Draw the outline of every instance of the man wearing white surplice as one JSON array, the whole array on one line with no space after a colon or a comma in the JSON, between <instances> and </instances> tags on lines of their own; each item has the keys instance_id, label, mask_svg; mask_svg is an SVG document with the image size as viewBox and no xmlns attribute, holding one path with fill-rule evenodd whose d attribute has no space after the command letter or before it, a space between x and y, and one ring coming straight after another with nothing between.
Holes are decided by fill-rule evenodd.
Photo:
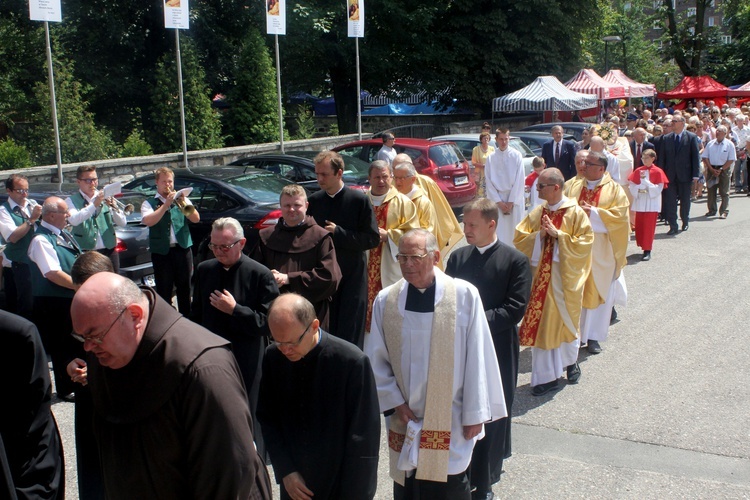
<instances>
[{"instance_id":1,"label":"man wearing white surplice","mask_svg":"<svg viewBox=\"0 0 750 500\"><path fill-rule=\"evenodd\" d=\"M400 239L398 259L404 279L381 291L374 302L371 332L365 343L365 351L371 360L378 390L381 412L391 413L389 434L390 474L394 481L394 498L398 500L417 498L470 500L471 494L466 473L476 441L484 436L483 424L507 416L500 374L487 321L477 288L464 280L450 278L435 267L440 257L435 236L422 229L414 229Z\"/></svg>"},{"instance_id":2,"label":"man wearing white surplice","mask_svg":"<svg viewBox=\"0 0 750 500\"><path fill-rule=\"evenodd\" d=\"M525 175L521 153L509 146L510 138L509 129L501 128L496 131L496 140L497 148L488 156L485 168L486 196L497 204L501 214L496 229L498 238L501 242L512 246L515 232L515 228L525 215Z\"/></svg>"}]
</instances>

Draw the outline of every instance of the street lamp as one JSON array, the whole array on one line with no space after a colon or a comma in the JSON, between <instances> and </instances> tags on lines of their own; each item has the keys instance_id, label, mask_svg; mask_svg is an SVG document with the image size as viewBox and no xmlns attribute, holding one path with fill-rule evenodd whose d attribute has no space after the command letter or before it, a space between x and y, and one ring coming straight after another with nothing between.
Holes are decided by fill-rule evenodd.
<instances>
[{"instance_id":1,"label":"street lamp","mask_svg":"<svg viewBox=\"0 0 750 500\"><path fill-rule=\"evenodd\" d=\"M665 93L668 89L668 81L669 73L665 72L663 75L665 80L664 81L664 85Z\"/></svg>"},{"instance_id":2,"label":"street lamp","mask_svg":"<svg viewBox=\"0 0 750 500\"><path fill-rule=\"evenodd\" d=\"M609 67L608 66L608 43L611 42L621 42L622 40L623 39L619 36L615 35L609 35L611 36L606 36L601 39L605 42L605 73L608 72Z\"/></svg>"}]
</instances>

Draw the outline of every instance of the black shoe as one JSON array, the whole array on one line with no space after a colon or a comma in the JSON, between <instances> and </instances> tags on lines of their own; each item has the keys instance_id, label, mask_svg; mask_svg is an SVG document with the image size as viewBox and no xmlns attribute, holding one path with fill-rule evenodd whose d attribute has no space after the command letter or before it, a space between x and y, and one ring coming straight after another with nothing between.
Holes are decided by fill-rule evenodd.
<instances>
[{"instance_id":1,"label":"black shoe","mask_svg":"<svg viewBox=\"0 0 750 500\"><path fill-rule=\"evenodd\" d=\"M611 314L610 321L610 325L611 325L618 321L617 320L618 317L616 309L613 307Z\"/></svg>"},{"instance_id":2,"label":"black shoe","mask_svg":"<svg viewBox=\"0 0 750 500\"><path fill-rule=\"evenodd\" d=\"M481 492L475 491L471 493L471 499L474 500L492 500L496 497L492 491L486 492Z\"/></svg>"},{"instance_id":3,"label":"black shoe","mask_svg":"<svg viewBox=\"0 0 750 500\"><path fill-rule=\"evenodd\" d=\"M578 362L574 363L576 364L571 365L566 368L567 376L567 380L569 384L577 384L581 376L581 371Z\"/></svg>"},{"instance_id":4,"label":"black shoe","mask_svg":"<svg viewBox=\"0 0 750 500\"><path fill-rule=\"evenodd\" d=\"M685 223L682 225L682 229L681 229L683 232L688 230L689 229L689 225L688 223Z\"/></svg>"},{"instance_id":5,"label":"black shoe","mask_svg":"<svg viewBox=\"0 0 750 500\"><path fill-rule=\"evenodd\" d=\"M677 228L671 228L667 233L667 235L673 236L678 234L678 232Z\"/></svg>"},{"instance_id":6,"label":"black shoe","mask_svg":"<svg viewBox=\"0 0 750 500\"><path fill-rule=\"evenodd\" d=\"M549 392L558 390L559 388L557 379L554 381L536 386L532 388L532 396L541 396Z\"/></svg>"},{"instance_id":7,"label":"black shoe","mask_svg":"<svg viewBox=\"0 0 750 500\"><path fill-rule=\"evenodd\" d=\"M649 261L651 258L651 251L644 251L644 253L641 260L644 261Z\"/></svg>"},{"instance_id":8,"label":"black shoe","mask_svg":"<svg viewBox=\"0 0 750 500\"><path fill-rule=\"evenodd\" d=\"M602 350L598 341L594 340L589 340L587 349L590 354L598 354L602 352Z\"/></svg>"},{"instance_id":9,"label":"black shoe","mask_svg":"<svg viewBox=\"0 0 750 500\"><path fill-rule=\"evenodd\" d=\"M711 217L716 215L716 212L715 212L710 211L705 214L705 217Z\"/></svg>"}]
</instances>

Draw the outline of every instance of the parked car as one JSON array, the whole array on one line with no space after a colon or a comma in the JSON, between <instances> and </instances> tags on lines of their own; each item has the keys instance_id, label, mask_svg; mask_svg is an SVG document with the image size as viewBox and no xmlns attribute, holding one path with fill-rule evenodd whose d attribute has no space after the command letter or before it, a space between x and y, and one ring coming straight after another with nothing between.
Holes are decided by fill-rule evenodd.
<instances>
[{"instance_id":1,"label":"parked car","mask_svg":"<svg viewBox=\"0 0 750 500\"><path fill-rule=\"evenodd\" d=\"M463 206L475 197L477 189L476 185L470 175L469 163L455 144L445 141L431 141L424 139L417 139L397 138L394 147L398 153L405 153L410 156L417 171L434 179L455 211L460 211ZM381 139L369 139L348 143L332 149L344 155L355 157L369 164L376 159L377 153L383 144Z\"/></svg>"},{"instance_id":2,"label":"parked car","mask_svg":"<svg viewBox=\"0 0 750 500\"><path fill-rule=\"evenodd\" d=\"M148 228L141 224L139 209L144 197L136 193L125 191L116 198L125 205L132 204L134 208L133 212L127 216L127 227L115 227L116 239L115 251L119 253L120 263L120 274L130 278L138 284L154 285L153 270L148 242ZM64 183L60 191L58 184L36 183L30 185L29 198L41 204L50 196L57 196L64 199L77 192L78 188L77 184L69 183ZM7 193L3 192L0 196L0 203L7 201Z\"/></svg>"},{"instance_id":3,"label":"parked car","mask_svg":"<svg viewBox=\"0 0 750 500\"><path fill-rule=\"evenodd\" d=\"M514 132L514 135L524 142L534 153L537 156L541 156L542 152L542 145L552 139L551 132L535 131L528 131L522 130ZM562 138L573 141L576 141L574 136L564 133Z\"/></svg>"},{"instance_id":4,"label":"parked car","mask_svg":"<svg viewBox=\"0 0 750 500\"><path fill-rule=\"evenodd\" d=\"M450 134L431 138L430 141L449 141L455 143L459 148L466 159L470 161L474 147L480 145L479 134ZM521 153L523 160L525 176L532 172L532 161L535 155L523 141L516 137L514 132L511 136L509 146ZM490 141L490 146L497 147L494 137Z\"/></svg>"},{"instance_id":5,"label":"parked car","mask_svg":"<svg viewBox=\"0 0 750 500\"><path fill-rule=\"evenodd\" d=\"M232 217L238 220L243 227L247 239L246 250L248 251L257 244L260 229L275 226L281 216L279 208L279 196L282 188L291 182L269 171L247 167L241 171L235 167L223 167L193 167L191 172L181 169L175 170L174 186L176 190L188 187L194 188L189 197L200 213L200 222L189 224L194 253L198 256L196 263L208 255L204 249L210 237L211 225L217 218ZM135 179L127 184L126 188L147 196L154 196L156 192L155 179L151 173Z\"/></svg>"},{"instance_id":6,"label":"parked car","mask_svg":"<svg viewBox=\"0 0 750 500\"><path fill-rule=\"evenodd\" d=\"M574 136L574 141L578 141L582 140L582 131L592 126L592 124L587 122L557 122L553 123L545 123L528 126L522 129L525 131L534 131L549 132L553 126L558 125L563 128L563 133L565 134Z\"/></svg>"},{"instance_id":7,"label":"parked car","mask_svg":"<svg viewBox=\"0 0 750 500\"><path fill-rule=\"evenodd\" d=\"M313 160L319 152L313 151L295 151L284 154L262 154L239 159L227 165L230 166L242 166L263 169L277 174L292 182L302 185L310 191L314 192L320 189L317 183ZM344 156L345 168L342 181L348 186L365 191L369 188L368 173L368 164L358 158L351 156Z\"/></svg>"}]
</instances>

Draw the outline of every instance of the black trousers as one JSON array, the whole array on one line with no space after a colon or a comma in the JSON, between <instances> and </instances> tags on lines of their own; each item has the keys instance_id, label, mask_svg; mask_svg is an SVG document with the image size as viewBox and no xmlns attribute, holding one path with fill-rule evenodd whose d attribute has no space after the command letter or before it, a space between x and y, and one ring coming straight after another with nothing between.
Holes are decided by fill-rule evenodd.
<instances>
[{"instance_id":1,"label":"black trousers","mask_svg":"<svg viewBox=\"0 0 750 500\"><path fill-rule=\"evenodd\" d=\"M662 193L662 215L669 224L671 229L677 229L677 205L679 199L680 211L680 218L683 224L689 223L689 216L691 204L692 181L684 182L675 181L669 183Z\"/></svg>"},{"instance_id":2,"label":"black trousers","mask_svg":"<svg viewBox=\"0 0 750 500\"><path fill-rule=\"evenodd\" d=\"M193 269L193 261L191 248L184 249L177 245L170 248L168 254L164 255L152 253L152 263L154 271L154 275L156 292L166 301L171 304L173 288L176 288L178 311L187 318L190 314L190 302L191 280Z\"/></svg>"},{"instance_id":3,"label":"black trousers","mask_svg":"<svg viewBox=\"0 0 750 500\"><path fill-rule=\"evenodd\" d=\"M449 475L446 483L415 479L416 473L409 478L406 478L405 485L402 486L394 482L394 500L471 500L471 495L470 486L467 474L465 472L455 475Z\"/></svg>"},{"instance_id":4,"label":"black trousers","mask_svg":"<svg viewBox=\"0 0 750 500\"><path fill-rule=\"evenodd\" d=\"M31 285L30 269L28 264L13 262L11 269L5 268L4 277L6 301L6 307L8 311L22 316L27 319L32 320L33 300Z\"/></svg>"},{"instance_id":5,"label":"black trousers","mask_svg":"<svg viewBox=\"0 0 750 500\"><path fill-rule=\"evenodd\" d=\"M56 391L58 397L66 396L72 393L76 388L66 371L67 363L76 357L84 357L83 345L71 336L72 328L70 309L72 298L54 297L44 297L36 296L34 300L34 307L33 311L34 321L38 329L47 354L51 357Z\"/></svg>"},{"instance_id":6,"label":"black trousers","mask_svg":"<svg viewBox=\"0 0 750 500\"><path fill-rule=\"evenodd\" d=\"M119 275L120 265L119 253L114 250L116 249L110 249L104 248L102 249L96 249L97 252L108 257L113 265L114 272Z\"/></svg>"}]
</instances>

